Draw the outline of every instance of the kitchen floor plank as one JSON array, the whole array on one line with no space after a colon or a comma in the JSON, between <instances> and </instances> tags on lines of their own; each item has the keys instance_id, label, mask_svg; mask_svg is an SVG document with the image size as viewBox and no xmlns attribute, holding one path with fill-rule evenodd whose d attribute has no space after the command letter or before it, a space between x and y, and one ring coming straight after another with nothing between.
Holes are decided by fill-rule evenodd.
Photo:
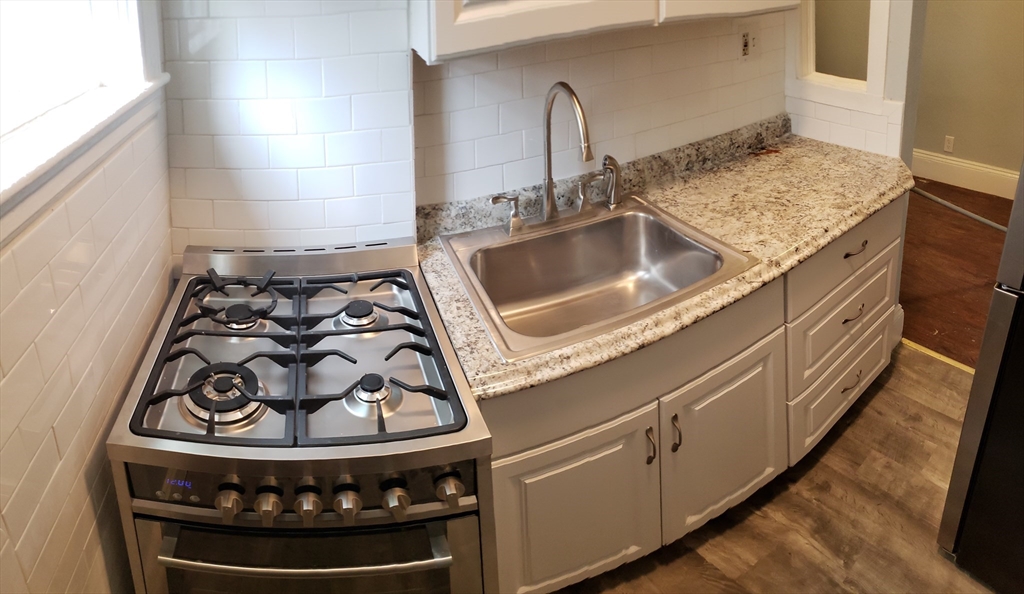
<instances>
[{"instance_id":1,"label":"kitchen floor plank","mask_svg":"<svg viewBox=\"0 0 1024 594\"><path fill-rule=\"evenodd\" d=\"M973 375L924 353L901 346L894 351L892 363L826 437L805 458L742 503L684 538L650 555L602 575L564 589L563 593L597 594L636 592L667 594L698 592L983 592L989 591L942 556L935 541L964 411Z\"/></svg>"}]
</instances>

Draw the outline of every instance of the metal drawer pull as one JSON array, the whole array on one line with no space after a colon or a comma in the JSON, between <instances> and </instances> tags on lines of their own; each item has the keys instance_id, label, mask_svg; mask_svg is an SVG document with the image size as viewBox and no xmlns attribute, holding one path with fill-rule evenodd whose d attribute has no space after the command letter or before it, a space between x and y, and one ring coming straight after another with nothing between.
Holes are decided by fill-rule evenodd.
<instances>
[{"instance_id":1,"label":"metal drawer pull","mask_svg":"<svg viewBox=\"0 0 1024 594\"><path fill-rule=\"evenodd\" d=\"M648 427L646 430L646 436L651 446L652 452L646 459L646 464L651 465L656 458L657 453L656 444L655 444L653 427Z\"/></svg>"},{"instance_id":2,"label":"metal drawer pull","mask_svg":"<svg viewBox=\"0 0 1024 594\"><path fill-rule=\"evenodd\" d=\"M854 256L858 255L863 252L864 252L868 244L868 240L865 239L858 250L851 252L847 252L844 256L844 260Z\"/></svg>"},{"instance_id":3,"label":"metal drawer pull","mask_svg":"<svg viewBox=\"0 0 1024 594\"><path fill-rule=\"evenodd\" d=\"M229 565L182 559L173 556L178 541L176 536L164 536L157 560L163 566L180 570L239 576L263 578L289 578L293 579L314 578L375 576L391 574L419 572L452 567L453 559L449 544L442 527L427 527L432 555L431 559L389 564L351 567L316 568L288 568L241 566Z\"/></svg>"},{"instance_id":4,"label":"metal drawer pull","mask_svg":"<svg viewBox=\"0 0 1024 594\"><path fill-rule=\"evenodd\" d=\"M854 317L845 319L842 322L843 325L856 320L863 314L865 303L862 303L859 308L857 313Z\"/></svg>"},{"instance_id":5,"label":"metal drawer pull","mask_svg":"<svg viewBox=\"0 0 1024 594\"><path fill-rule=\"evenodd\" d=\"M859 370L857 376L855 383L852 385L841 390L841 394L845 393L856 388L860 384L862 372L864 370Z\"/></svg>"},{"instance_id":6,"label":"metal drawer pull","mask_svg":"<svg viewBox=\"0 0 1024 594\"><path fill-rule=\"evenodd\" d=\"M673 443L671 449L673 453L677 452L681 445L682 439L682 432L679 423L678 418L678 414L673 414L671 418L671 422L677 434L677 439Z\"/></svg>"}]
</instances>

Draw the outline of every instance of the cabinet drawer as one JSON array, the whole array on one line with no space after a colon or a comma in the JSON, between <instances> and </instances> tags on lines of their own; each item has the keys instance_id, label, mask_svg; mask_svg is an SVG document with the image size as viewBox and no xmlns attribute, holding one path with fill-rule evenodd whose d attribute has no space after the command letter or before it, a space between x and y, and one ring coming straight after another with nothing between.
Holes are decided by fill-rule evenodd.
<instances>
[{"instance_id":1,"label":"cabinet drawer","mask_svg":"<svg viewBox=\"0 0 1024 594\"><path fill-rule=\"evenodd\" d=\"M880 318L895 304L900 241L896 240L854 275L787 327L788 377L788 400L792 401L806 389Z\"/></svg>"},{"instance_id":2,"label":"cabinet drawer","mask_svg":"<svg viewBox=\"0 0 1024 594\"><path fill-rule=\"evenodd\" d=\"M789 465L794 465L809 451L849 408L886 366L891 358L890 337L894 307L890 309L849 351L800 397L788 404L789 442Z\"/></svg>"},{"instance_id":3,"label":"cabinet drawer","mask_svg":"<svg viewBox=\"0 0 1024 594\"><path fill-rule=\"evenodd\" d=\"M870 217L794 268L786 274L786 322L792 322L865 264L870 261L901 235L908 201L907 193Z\"/></svg>"}]
</instances>

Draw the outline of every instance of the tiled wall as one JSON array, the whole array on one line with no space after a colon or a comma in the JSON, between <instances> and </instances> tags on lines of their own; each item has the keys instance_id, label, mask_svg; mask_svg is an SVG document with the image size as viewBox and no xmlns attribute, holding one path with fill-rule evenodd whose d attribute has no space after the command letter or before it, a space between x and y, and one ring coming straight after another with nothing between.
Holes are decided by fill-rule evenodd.
<instances>
[{"instance_id":1,"label":"tiled wall","mask_svg":"<svg viewBox=\"0 0 1024 594\"><path fill-rule=\"evenodd\" d=\"M163 3L165 70L173 76L167 92L173 251L179 255L187 244L247 246L313 245L412 236L414 225L410 55L405 1L298 1L189 0Z\"/></svg>"},{"instance_id":2,"label":"tiled wall","mask_svg":"<svg viewBox=\"0 0 1024 594\"><path fill-rule=\"evenodd\" d=\"M624 162L726 132L784 111L784 21L780 13L737 19L721 19L604 33L481 55L428 67L417 57L413 59L417 203L424 204L466 199L541 183L543 176L541 127L544 97L553 82L567 81L580 97L587 116L596 162L580 163L578 131L566 98L556 98L552 130L553 172L556 179L595 170L606 153ZM761 32L758 55L740 59L740 29L754 23Z\"/></svg>"},{"instance_id":3,"label":"tiled wall","mask_svg":"<svg viewBox=\"0 0 1024 594\"><path fill-rule=\"evenodd\" d=\"M0 252L0 550L0 590L4 592L116 592L131 590L120 521L104 441L144 343L167 297L171 264L166 129L162 108L136 131L124 130L128 138L36 222Z\"/></svg>"},{"instance_id":4,"label":"tiled wall","mask_svg":"<svg viewBox=\"0 0 1024 594\"><path fill-rule=\"evenodd\" d=\"M899 157L902 128L903 103L887 101L883 103L888 115L878 115L816 102L794 97L786 97L786 110L791 114L792 128L794 134L848 147L890 156Z\"/></svg>"}]
</instances>

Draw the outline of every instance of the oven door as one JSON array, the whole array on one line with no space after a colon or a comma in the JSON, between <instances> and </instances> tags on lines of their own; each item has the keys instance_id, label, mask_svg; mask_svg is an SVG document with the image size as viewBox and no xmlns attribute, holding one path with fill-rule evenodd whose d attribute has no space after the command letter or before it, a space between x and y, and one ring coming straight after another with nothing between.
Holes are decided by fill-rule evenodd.
<instances>
[{"instance_id":1,"label":"oven door","mask_svg":"<svg viewBox=\"0 0 1024 594\"><path fill-rule=\"evenodd\" d=\"M483 592L478 518L471 515L422 523L363 530L267 530L196 525L139 517L135 519L147 592L151 594L176 593L354 593L410 593Z\"/></svg>"}]
</instances>

